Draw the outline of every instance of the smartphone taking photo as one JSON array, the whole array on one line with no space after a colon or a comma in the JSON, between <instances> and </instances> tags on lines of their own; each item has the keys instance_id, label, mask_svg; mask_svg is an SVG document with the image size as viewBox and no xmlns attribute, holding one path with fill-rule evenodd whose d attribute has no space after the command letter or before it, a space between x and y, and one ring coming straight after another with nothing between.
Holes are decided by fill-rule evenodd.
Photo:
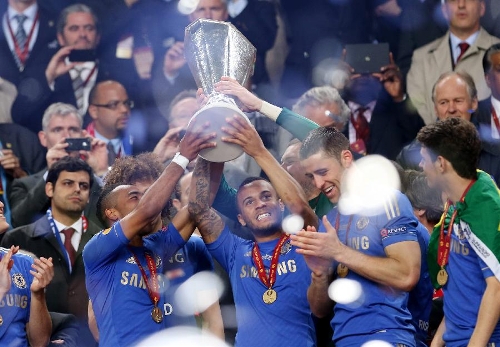
<instances>
[{"instance_id":1,"label":"smartphone taking photo","mask_svg":"<svg viewBox=\"0 0 500 347\"><path fill-rule=\"evenodd\" d=\"M69 145L64 149L68 152L78 151L82 150L89 151L91 150L91 146L90 139L88 138L67 138L65 142Z\"/></svg>"},{"instance_id":2,"label":"smartphone taking photo","mask_svg":"<svg viewBox=\"0 0 500 347\"><path fill-rule=\"evenodd\" d=\"M69 53L68 58L70 62L80 62L95 61L96 59L96 53L95 49L74 49Z\"/></svg>"}]
</instances>

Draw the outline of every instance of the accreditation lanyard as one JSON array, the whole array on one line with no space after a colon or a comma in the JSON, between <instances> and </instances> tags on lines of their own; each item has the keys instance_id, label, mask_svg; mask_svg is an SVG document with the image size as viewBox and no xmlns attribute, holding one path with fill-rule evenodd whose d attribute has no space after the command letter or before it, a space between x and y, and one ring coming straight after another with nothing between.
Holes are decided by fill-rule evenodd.
<instances>
[{"instance_id":1,"label":"accreditation lanyard","mask_svg":"<svg viewBox=\"0 0 500 347\"><path fill-rule=\"evenodd\" d=\"M149 252L150 251L145 251L144 253L147 263L148 268L150 272L150 278L148 281L147 275L138 257L133 251L131 247L127 247L132 254L136 263L139 268L146 286L149 296L156 309L157 309L160 297L159 282L157 276L156 264L154 255L153 253L153 257Z\"/></svg>"},{"instance_id":2,"label":"accreditation lanyard","mask_svg":"<svg viewBox=\"0 0 500 347\"><path fill-rule=\"evenodd\" d=\"M260 250L258 246L257 242L255 242L252 250L252 254L253 260L257 268L259 278L265 286L269 289L271 289L276 281L277 265L281 249L285 242L289 239L289 235L283 233L273 251L273 255L271 261L271 265L269 269L269 277L267 277L261 254Z\"/></svg>"},{"instance_id":3,"label":"accreditation lanyard","mask_svg":"<svg viewBox=\"0 0 500 347\"><path fill-rule=\"evenodd\" d=\"M453 206L451 201L448 199L445 205L444 210L445 215L441 224L440 231L438 246L438 265L443 269L447 265L449 258L451 238L453 226L455 220L458 212L458 209L454 205L454 210L450 219L446 235L444 233L444 227L446 214L448 214L449 209ZM464 203L466 195L475 182L477 180L472 180L467 187L458 202Z\"/></svg>"},{"instance_id":4,"label":"accreditation lanyard","mask_svg":"<svg viewBox=\"0 0 500 347\"><path fill-rule=\"evenodd\" d=\"M495 124L497 130L500 135L500 121L498 116L494 107L492 105L491 111L493 120Z\"/></svg>"},{"instance_id":5,"label":"accreditation lanyard","mask_svg":"<svg viewBox=\"0 0 500 347\"><path fill-rule=\"evenodd\" d=\"M26 40L24 47L20 47L15 37L15 35L10 24L10 22L6 12L5 16L7 24L14 46L15 52L19 59L22 65L24 65L27 59L29 52L29 46L37 23L39 18L39 13L37 12L33 23Z\"/></svg>"},{"instance_id":6,"label":"accreditation lanyard","mask_svg":"<svg viewBox=\"0 0 500 347\"><path fill-rule=\"evenodd\" d=\"M64 250L64 254L69 267L69 271L71 274L72 270L72 267L70 258L69 253L68 253L60 236L60 234L53 218L51 208L49 208L46 213L49 224L52 230L54 236L58 242L61 250ZM82 236L84 232L85 233L88 227L88 222L85 216L82 213L82 221L83 231Z\"/></svg>"}]
</instances>

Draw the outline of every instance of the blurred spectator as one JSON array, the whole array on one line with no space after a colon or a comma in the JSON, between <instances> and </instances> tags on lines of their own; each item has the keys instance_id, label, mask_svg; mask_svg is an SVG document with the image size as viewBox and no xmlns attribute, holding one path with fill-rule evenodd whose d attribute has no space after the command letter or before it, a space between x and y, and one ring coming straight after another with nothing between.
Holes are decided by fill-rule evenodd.
<instances>
[{"instance_id":1,"label":"blurred spectator","mask_svg":"<svg viewBox=\"0 0 500 347\"><path fill-rule=\"evenodd\" d=\"M485 99L490 95L490 91L486 84L481 66L481 62L485 51L493 44L500 41L499 39L488 34L480 25L480 18L484 15L485 9L484 0L465 1L445 0L442 7L444 15L449 24L449 30L444 36L416 50L413 55L411 67L407 77L408 93L423 120L427 124L434 123L434 118L431 88L439 76L445 72L457 70L466 71L473 77L478 93L479 100Z\"/></svg>"},{"instance_id":2,"label":"blurred spectator","mask_svg":"<svg viewBox=\"0 0 500 347\"><path fill-rule=\"evenodd\" d=\"M487 50L483 59L483 69L487 85L491 90L491 97L479 102L477 111L472 118L472 120L479 132L482 143L482 151L478 167L493 175L496 182L500 185L500 44L495 44Z\"/></svg>"},{"instance_id":3,"label":"blurred spectator","mask_svg":"<svg viewBox=\"0 0 500 347\"><path fill-rule=\"evenodd\" d=\"M496 0L485 0L486 8L485 13L481 20L482 26L491 34L497 37L500 37L500 3Z\"/></svg>"},{"instance_id":4,"label":"blurred spectator","mask_svg":"<svg viewBox=\"0 0 500 347\"><path fill-rule=\"evenodd\" d=\"M366 0L335 1L323 0L313 0L309 1L297 0L280 1L286 26L289 51L285 63L281 84L281 92L286 99L293 99L298 97L307 90L313 87L313 71L322 61L328 58L340 58L344 44L367 43L371 41L370 7ZM284 101L288 108L290 102Z\"/></svg>"},{"instance_id":5,"label":"blurred spectator","mask_svg":"<svg viewBox=\"0 0 500 347\"><path fill-rule=\"evenodd\" d=\"M48 149L46 156L46 169L13 181L10 199L12 210L12 222L14 227L30 224L45 214L50 202L45 193L46 177L47 170L60 159L67 156L82 156L92 168L96 176L101 176L108 172L108 157L105 143L97 139L91 139L91 151L68 152L64 149L68 146L66 138L81 138L87 136L86 132L82 130L82 117L73 105L57 103L46 109L43 120L43 129L39 134L40 143ZM95 179L91 189L90 202L86 207L84 213L86 217L97 225L101 224L96 215L96 202L99 195L100 185Z\"/></svg>"},{"instance_id":6,"label":"blurred spectator","mask_svg":"<svg viewBox=\"0 0 500 347\"><path fill-rule=\"evenodd\" d=\"M361 154L380 154L391 160L395 159L400 150L414 139L417 133L424 124L422 119L416 111L412 103L405 93L405 88L403 79L399 69L394 63L391 56L391 64L380 68L380 73L357 75L352 75L344 89L344 97L351 111L350 121L345 133L350 142L352 151ZM350 69L345 63L341 63L339 67L346 70Z\"/></svg>"},{"instance_id":7,"label":"blurred spectator","mask_svg":"<svg viewBox=\"0 0 500 347\"><path fill-rule=\"evenodd\" d=\"M0 77L0 123L12 123L11 110L12 105L17 95L17 89L14 84Z\"/></svg>"},{"instance_id":8,"label":"blurred spectator","mask_svg":"<svg viewBox=\"0 0 500 347\"><path fill-rule=\"evenodd\" d=\"M67 156L58 161L49 169L45 186L45 192L50 201L50 206L45 216L31 224L19 227L6 233L2 241L3 246L19 245L23 249L27 250L40 257L52 258L54 263L54 279L46 290L47 307L50 311L73 314L78 318L80 329L79 346L92 346L93 339L88 328L87 317L87 310L88 296L85 286L85 274L82 253L84 245L101 229L81 214L89 202L90 190L93 180L93 173L91 167L81 159Z\"/></svg>"},{"instance_id":9,"label":"blurred spectator","mask_svg":"<svg viewBox=\"0 0 500 347\"><path fill-rule=\"evenodd\" d=\"M334 126L340 131L344 131L349 121L350 115L350 110L335 88L328 86L315 87L310 89L300 96L293 106L292 111L310 120L320 126ZM279 126L277 135L279 142L278 153L284 153L293 137L294 137L289 131Z\"/></svg>"},{"instance_id":10,"label":"blurred spectator","mask_svg":"<svg viewBox=\"0 0 500 347\"><path fill-rule=\"evenodd\" d=\"M84 62L78 61L70 61L71 51L88 50L95 50L100 40L99 24L95 15L89 7L81 4L75 4L66 8L59 17L57 28L57 37L59 44L62 48L53 56L44 72L33 76L26 77L18 87L19 94L12 108L12 117L14 121L36 132L40 130L41 122L36 120L41 120L44 110L51 104L57 102L63 102L75 105L82 116L87 112L88 104L88 97L91 89L99 81L111 79L119 81L129 90L133 90L138 86L135 71L118 59L108 59L92 54L88 57L81 57ZM34 88L35 77L37 93L24 93L25 88Z\"/></svg>"},{"instance_id":11,"label":"blurred spectator","mask_svg":"<svg viewBox=\"0 0 500 347\"><path fill-rule=\"evenodd\" d=\"M2 21L0 37L0 76L18 87L20 93L27 94L36 94L40 92L37 85L26 85L25 88L19 88L19 83L25 76L29 76L26 82L30 81L33 83L32 76L37 76L37 74L43 74L52 56L56 51L57 47L55 21L55 16L38 5L37 0L8 0L8 5L5 13L2 17Z\"/></svg>"},{"instance_id":12,"label":"blurred spectator","mask_svg":"<svg viewBox=\"0 0 500 347\"><path fill-rule=\"evenodd\" d=\"M21 178L37 172L45 166L45 151L35 134L21 126L14 123L0 123L0 200L4 205L4 215L7 219L7 223L11 224L11 206L10 202L13 179Z\"/></svg>"},{"instance_id":13,"label":"blurred spectator","mask_svg":"<svg viewBox=\"0 0 500 347\"><path fill-rule=\"evenodd\" d=\"M411 61L414 50L427 44L444 35L447 29L447 24L441 9L441 0L407 0L402 7L400 34L397 56L397 63L400 68L405 79L411 65Z\"/></svg>"},{"instance_id":14,"label":"blurred spectator","mask_svg":"<svg viewBox=\"0 0 500 347\"><path fill-rule=\"evenodd\" d=\"M228 19L255 47L257 51L255 64L254 73L251 79L254 85L269 84L269 75L266 69L266 54L273 46L276 39L278 28L277 21L276 4L274 0L222 0L227 1Z\"/></svg>"},{"instance_id":15,"label":"blurred spectator","mask_svg":"<svg viewBox=\"0 0 500 347\"><path fill-rule=\"evenodd\" d=\"M88 112L92 120L86 129L89 135L105 142L108 150L108 165L111 166L116 158L127 155L133 154L133 138L127 131L127 127L131 110L134 104L129 98L125 89L119 82L109 80L100 82L93 87L89 96L89 107Z\"/></svg>"}]
</instances>

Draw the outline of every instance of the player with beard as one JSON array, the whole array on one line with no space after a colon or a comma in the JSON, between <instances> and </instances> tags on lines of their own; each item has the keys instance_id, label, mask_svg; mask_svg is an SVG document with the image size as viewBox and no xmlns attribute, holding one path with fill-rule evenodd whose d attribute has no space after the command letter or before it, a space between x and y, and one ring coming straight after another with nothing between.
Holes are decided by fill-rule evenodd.
<instances>
[{"instance_id":1,"label":"player with beard","mask_svg":"<svg viewBox=\"0 0 500 347\"><path fill-rule=\"evenodd\" d=\"M202 135L200 131L206 126L194 130L191 125L179 146L180 150L153 185L146 176L131 185L121 185L110 190L104 190L100 198L100 213L114 222L113 226L97 234L86 246L83 251L86 274L86 285L93 308L99 332L99 343L103 346L130 346L151 334L166 328L164 316L168 308L164 307L165 299L162 293L164 286L162 282L157 276L162 270L162 259L168 259L176 250L184 245L194 229L194 223L190 220L186 210L181 210L167 227L162 227L161 211L167 203L176 184L191 160L195 159L201 149L216 146L211 140L215 137L213 133ZM134 319L134 329L130 327L130 319Z\"/></svg>"},{"instance_id":2,"label":"player with beard","mask_svg":"<svg viewBox=\"0 0 500 347\"><path fill-rule=\"evenodd\" d=\"M307 225L317 225L317 218L308 203L300 186L279 164L264 146L255 129L243 121L236 118L227 121L231 126L222 128L229 135L222 140L240 145L247 154L253 157L271 181L260 178L250 178L242 182L237 193L238 221L252 232L255 241L242 239L232 233L224 223L215 210L210 207L210 198L209 185L221 179L215 175L217 165L198 158L193 175L188 206L190 214L195 221L209 251L227 272L230 278L236 309L238 332L236 336L236 346L315 346L315 333L310 309L307 300L307 288L312 277L302 256L298 255L290 244L289 236L282 230L281 224L285 205L292 213L301 215Z\"/></svg>"}]
</instances>

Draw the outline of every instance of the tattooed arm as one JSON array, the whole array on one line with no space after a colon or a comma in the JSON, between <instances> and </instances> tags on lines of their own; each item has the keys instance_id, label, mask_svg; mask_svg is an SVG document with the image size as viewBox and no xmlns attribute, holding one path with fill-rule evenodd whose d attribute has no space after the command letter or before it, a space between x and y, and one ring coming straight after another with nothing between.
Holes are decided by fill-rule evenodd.
<instances>
[{"instance_id":1,"label":"tattooed arm","mask_svg":"<svg viewBox=\"0 0 500 347\"><path fill-rule=\"evenodd\" d=\"M210 205L218 186L222 166L218 163L209 162L198 156L191 183L188 207L189 213L197 226L202 236L205 243L212 243L219 237L224 227L224 223L221 218Z\"/></svg>"}]
</instances>

